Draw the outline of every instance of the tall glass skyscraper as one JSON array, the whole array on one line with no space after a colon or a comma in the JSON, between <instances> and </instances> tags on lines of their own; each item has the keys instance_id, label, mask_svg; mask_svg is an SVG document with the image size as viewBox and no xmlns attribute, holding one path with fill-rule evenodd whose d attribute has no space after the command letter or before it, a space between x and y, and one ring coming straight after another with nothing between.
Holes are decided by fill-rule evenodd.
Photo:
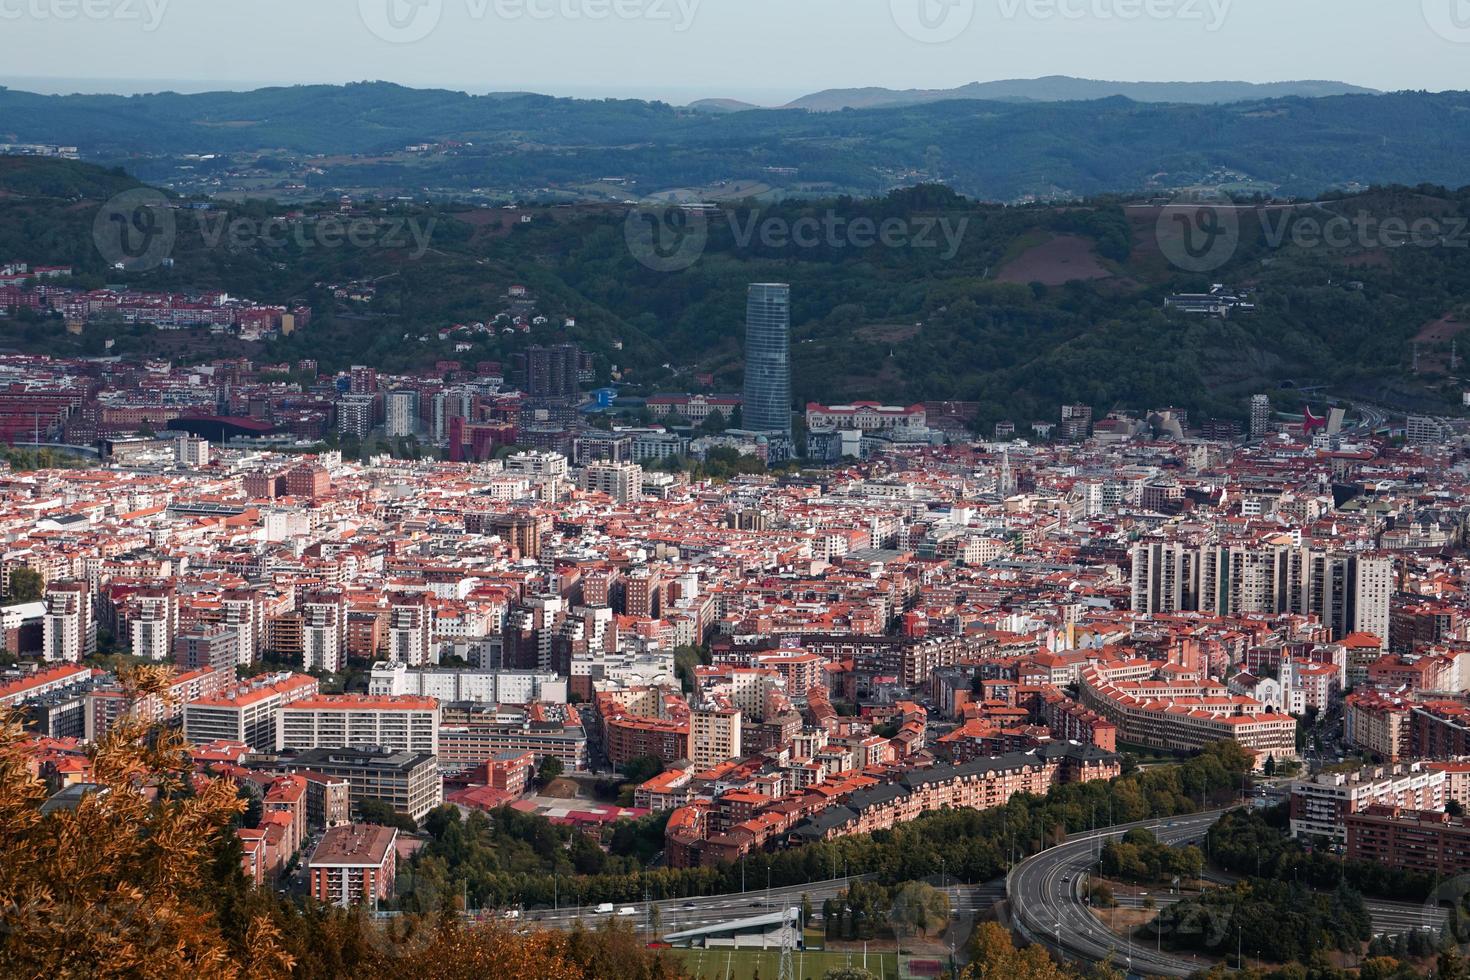
<instances>
[{"instance_id":1,"label":"tall glass skyscraper","mask_svg":"<svg viewBox=\"0 0 1470 980\"><path fill-rule=\"evenodd\" d=\"M790 338L790 288L788 284L772 283L750 284L748 296L742 429L791 436L792 428Z\"/></svg>"}]
</instances>

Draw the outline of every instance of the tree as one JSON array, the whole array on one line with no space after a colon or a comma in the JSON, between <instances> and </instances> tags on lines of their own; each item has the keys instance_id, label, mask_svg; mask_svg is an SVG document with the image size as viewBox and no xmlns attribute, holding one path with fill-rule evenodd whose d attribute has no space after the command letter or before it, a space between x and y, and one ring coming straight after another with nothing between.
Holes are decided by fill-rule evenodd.
<instances>
[{"instance_id":1,"label":"tree","mask_svg":"<svg viewBox=\"0 0 1470 980\"><path fill-rule=\"evenodd\" d=\"M948 924L951 912L949 898L945 893L924 882L908 882L899 887L892 901L892 917L896 928L926 935L943 928Z\"/></svg>"},{"instance_id":2,"label":"tree","mask_svg":"<svg viewBox=\"0 0 1470 980\"><path fill-rule=\"evenodd\" d=\"M411 816L395 811L390 804L378 799L365 799L359 805L359 815L364 823L396 828L405 833L418 833L418 824Z\"/></svg>"},{"instance_id":3,"label":"tree","mask_svg":"<svg viewBox=\"0 0 1470 980\"><path fill-rule=\"evenodd\" d=\"M1017 949L1009 932L997 923L987 922L980 925L971 944L971 961L960 974L961 980L1074 980L1076 974L1054 963L1043 947L1035 946Z\"/></svg>"},{"instance_id":4,"label":"tree","mask_svg":"<svg viewBox=\"0 0 1470 980\"><path fill-rule=\"evenodd\" d=\"M0 974L11 976L141 975L202 977L275 976L289 973L295 960L282 949L279 931L267 917L248 918L249 946L243 955L230 950L210 900L210 878L201 872L213 849L245 806L231 780L195 781L183 738L176 730L149 724L131 711L142 697L167 697L172 672L160 667L142 667L120 675L127 705L118 721L97 744L93 761L94 789L75 804L43 813L45 786L31 774L21 743L23 732L12 716L0 720L0 867L0 906L6 907L6 928L0 932Z\"/></svg>"},{"instance_id":5,"label":"tree","mask_svg":"<svg viewBox=\"0 0 1470 980\"><path fill-rule=\"evenodd\" d=\"M449 828L460 824L462 819L459 808L451 804L441 804L429 812L424 818L424 829L436 839L442 839Z\"/></svg>"},{"instance_id":6,"label":"tree","mask_svg":"<svg viewBox=\"0 0 1470 980\"><path fill-rule=\"evenodd\" d=\"M45 587L44 576L39 572L26 566L16 566L10 572L8 589L6 593L6 599L13 603L35 602L43 598Z\"/></svg>"},{"instance_id":7,"label":"tree","mask_svg":"<svg viewBox=\"0 0 1470 980\"><path fill-rule=\"evenodd\" d=\"M641 756L627 762L621 767L621 771L627 781L635 785L639 785L660 774L664 771L664 764L658 759L648 756Z\"/></svg>"},{"instance_id":8,"label":"tree","mask_svg":"<svg viewBox=\"0 0 1470 980\"><path fill-rule=\"evenodd\" d=\"M561 760L554 756L548 755L542 760L537 773L537 783L542 789L563 775L565 767Z\"/></svg>"}]
</instances>

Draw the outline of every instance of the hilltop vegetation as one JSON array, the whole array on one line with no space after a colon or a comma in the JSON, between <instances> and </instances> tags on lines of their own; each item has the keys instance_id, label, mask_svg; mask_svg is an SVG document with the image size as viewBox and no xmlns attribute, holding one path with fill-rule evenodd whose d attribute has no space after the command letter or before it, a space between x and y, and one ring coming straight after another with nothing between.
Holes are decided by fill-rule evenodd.
<instances>
[{"instance_id":1,"label":"hilltop vegetation","mask_svg":"<svg viewBox=\"0 0 1470 980\"><path fill-rule=\"evenodd\" d=\"M619 197L641 197L680 188L728 198L730 184L760 186L773 198L780 195L875 194L922 180L941 181L980 199L1005 201L1188 186L1224 170L1284 193L1313 194L1350 183L1466 183L1470 129L1470 93L1298 96L1210 105L1135 102L1120 95L1091 101L1028 102L951 99L925 104L819 112L777 109L719 113L632 100L578 100L517 93L483 96L374 83L191 94L44 96L0 88L0 117L19 140L78 145L87 160L127 163L145 179L182 185L248 166L268 175L292 173L315 194L343 189L400 193L561 193L575 198L607 175L620 175ZM454 146L444 153L403 154L409 144L449 142ZM1163 97L1167 90L1138 89L1143 97Z\"/></svg>"},{"instance_id":2,"label":"hilltop vegetation","mask_svg":"<svg viewBox=\"0 0 1470 980\"><path fill-rule=\"evenodd\" d=\"M122 280L138 289L220 289L268 302L306 301L317 313L309 332L255 346L136 327L93 325L79 338L58 337L55 323L0 324L0 345L18 349L97 354L110 336L117 351L196 359L236 352L269 361L311 356L333 369L366 359L389 371L421 367L443 360L498 360L530 343L575 340L595 353L603 380L617 372L638 391L694 389L696 374L713 373L717 390L738 389L742 378L745 284L776 279L793 286L793 355L797 401L874 398L895 403L947 398L979 402L981 421L1051 419L1061 403L1086 402L1098 409L1182 407L1197 415L1240 417L1249 393L1307 380L1341 394L1453 412L1459 388L1446 373L1458 315L1470 309L1469 190L1387 188L1266 211L1240 211L1240 245L1221 267L1194 275L1170 265L1159 242L1159 208L1108 196L1065 208L983 205L934 185L873 198L735 205L709 217L686 268L660 272L635 258L626 207L595 205L498 210L464 205L366 204L343 216L334 202L306 207L293 221L307 230L282 244L218 235L236 220L260 228L289 210L267 201L215 205L212 211L178 211L175 266L130 276L109 271L90 239L97 204L12 190L42 179L28 168L14 184L1 177L0 256L75 265L81 286ZM1335 246L1295 234L1361 214L1412 221L1429 217L1455 241L1395 246L1370 223L1370 239ZM527 333L484 332L439 340L439 329L492 318L512 282L527 285L549 322ZM1258 312L1221 319L1165 310L1170 292L1208 289L1212 281L1251 291ZM312 228L336 220L364 221L377 230L366 244L320 244ZM371 280L377 291L371 303L338 303L321 284ZM59 171L73 181L120 181L105 171L69 163ZM904 233L890 247L859 231L890 225ZM1420 341L1421 374L1412 373L1414 339L1441 320L1432 342ZM808 242L788 233L803 224L836 230ZM408 226L416 233L389 240L385 229Z\"/></svg>"}]
</instances>

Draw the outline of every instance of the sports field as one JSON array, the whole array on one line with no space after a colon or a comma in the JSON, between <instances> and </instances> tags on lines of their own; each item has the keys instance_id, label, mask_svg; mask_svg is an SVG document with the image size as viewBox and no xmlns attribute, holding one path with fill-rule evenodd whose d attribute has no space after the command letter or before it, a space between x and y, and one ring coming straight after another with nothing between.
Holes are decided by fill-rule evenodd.
<instances>
[{"instance_id":1,"label":"sports field","mask_svg":"<svg viewBox=\"0 0 1470 980\"><path fill-rule=\"evenodd\" d=\"M665 952L679 959L686 970L695 976L715 980L774 980L779 977L780 955L778 950L674 949ZM792 961L798 980L821 980L827 971L845 966L850 962L855 966L863 966L863 953L829 952L793 952ZM891 952L881 954L875 951L867 955L867 969L877 977L899 980L895 967L896 954ZM922 968L933 960L923 960L914 964ZM905 954L904 963L908 968L910 958ZM937 976L925 970L923 976ZM904 972L903 977L914 975Z\"/></svg>"}]
</instances>

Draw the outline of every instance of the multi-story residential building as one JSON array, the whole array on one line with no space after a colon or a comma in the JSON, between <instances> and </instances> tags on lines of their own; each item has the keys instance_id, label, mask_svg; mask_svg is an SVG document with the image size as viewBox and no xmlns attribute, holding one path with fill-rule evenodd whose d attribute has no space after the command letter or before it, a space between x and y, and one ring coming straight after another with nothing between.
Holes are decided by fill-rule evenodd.
<instances>
[{"instance_id":1,"label":"multi-story residential building","mask_svg":"<svg viewBox=\"0 0 1470 980\"><path fill-rule=\"evenodd\" d=\"M1200 748L1214 741L1233 740L1255 753L1259 767L1274 758L1278 762L1296 757L1296 719L1273 711L1251 697L1231 694L1217 681L1172 682L1164 680L1127 680L1134 666L1126 663L1101 663L1088 666L1079 675L1081 703L1116 726L1119 741L1163 749Z\"/></svg>"},{"instance_id":2,"label":"multi-story residential building","mask_svg":"<svg viewBox=\"0 0 1470 980\"><path fill-rule=\"evenodd\" d=\"M419 392L414 390L395 390L387 393L385 397L385 435L389 438L401 438L417 436L419 428Z\"/></svg>"},{"instance_id":3,"label":"multi-story residential building","mask_svg":"<svg viewBox=\"0 0 1470 980\"><path fill-rule=\"evenodd\" d=\"M1442 810L1445 803L1446 774L1415 764L1368 768L1351 773L1324 772L1307 779L1292 781L1290 793L1291 832L1293 836L1327 838L1339 844L1347 842L1346 818L1373 805L1383 805L1420 810Z\"/></svg>"},{"instance_id":4,"label":"multi-story residential building","mask_svg":"<svg viewBox=\"0 0 1470 980\"><path fill-rule=\"evenodd\" d=\"M175 636L173 644L174 660L179 668L189 670L206 667L222 671L233 671L239 663L239 635L232 630L217 626L204 626Z\"/></svg>"},{"instance_id":5,"label":"multi-story residential building","mask_svg":"<svg viewBox=\"0 0 1470 980\"><path fill-rule=\"evenodd\" d=\"M388 629L388 652L390 659L415 667L422 667L430 661L430 651L432 610L427 595L423 593L402 593L391 596Z\"/></svg>"},{"instance_id":6,"label":"multi-story residential building","mask_svg":"<svg viewBox=\"0 0 1470 980\"><path fill-rule=\"evenodd\" d=\"M1295 613L1313 615L1330 627L1334 640L1355 633L1367 633L1381 638L1388 636L1390 601L1394 586L1393 559L1281 545L1254 547L1211 545L1191 549L1174 542L1142 542L1130 551L1132 562L1132 608L1139 613L1156 614L1194 611L1225 615Z\"/></svg>"},{"instance_id":7,"label":"multi-story residential building","mask_svg":"<svg viewBox=\"0 0 1470 980\"><path fill-rule=\"evenodd\" d=\"M690 713L690 757L696 771L703 771L740 757L743 748L742 711L732 704L711 703L693 708Z\"/></svg>"},{"instance_id":8,"label":"multi-story residential building","mask_svg":"<svg viewBox=\"0 0 1470 980\"><path fill-rule=\"evenodd\" d=\"M373 430L377 400L375 395L348 394L341 397L336 403L337 423L337 430L340 435L359 439L364 438Z\"/></svg>"},{"instance_id":9,"label":"multi-story residential building","mask_svg":"<svg viewBox=\"0 0 1470 980\"><path fill-rule=\"evenodd\" d=\"M577 710L569 705L546 705L537 703L518 710L506 710L503 705L487 711L475 710L484 706L450 706L456 715L451 719L447 713L439 734L440 761L445 769L472 768L506 751L531 752L539 762L549 757L558 759L568 771L584 772L589 770L588 737Z\"/></svg>"},{"instance_id":10,"label":"multi-story residential building","mask_svg":"<svg viewBox=\"0 0 1470 980\"><path fill-rule=\"evenodd\" d=\"M643 471L641 466L635 463L593 463L579 471L578 486L581 490L605 494L618 503L623 504L642 498L643 488Z\"/></svg>"},{"instance_id":11,"label":"multi-story residential building","mask_svg":"<svg viewBox=\"0 0 1470 980\"><path fill-rule=\"evenodd\" d=\"M197 745L220 741L245 744L260 752L276 751L281 748L280 711L288 703L314 697L319 693L319 683L313 676L292 674L275 674L253 679L211 696L192 700L183 706L184 732L186 739Z\"/></svg>"},{"instance_id":12,"label":"multi-story residential building","mask_svg":"<svg viewBox=\"0 0 1470 980\"><path fill-rule=\"evenodd\" d=\"M347 618L347 606L345 596L340 593L319 592L305 596L300 605L303 667L308 670L317 669L335 673L342 670Z\"/></svg>"},{"instance_id":13,"label":"multi-story residential building","mask_svg":"<svg viewBox=\"0 0 1470 980\"><path fill-rule=\"evenodd\" d=\"M406 663L392 661L375 663L370 674L368 694L375 696L415 695L435 698L442 702L475 702L489 704L525 705L534 702L565 704L567 700L567 679L554 672L500 670L432 669L410 669Z\"/></svg>"},{"instance_id":14,"label":"multi-story residential building","mask_svg":"<svg viewBox=\"0 0 1470 980\"><path fill-rule=\"evenodd\" d=\"M1441 811L1421 811L1408 807L1383 805L1370 807L1346 817L1346 855L1348 860L1367 862L1383 867L1406 870L1443 880L1470 874L1470 824L1462 817L1453 817Z\"/></svg>"},{"instance_id":15,"label":"multi-story residential building","mask_svg":"<svg viewBox=\"0 0 1470 980\"><path fill-rule=\"evenodd\" d=\"M282 705L279 743L282 748L300 751L317 748L379 747L438 755L440 713L439 702L433 698L411 697L378 697L345 695L321 695Z\"/></svg>"},{"instance_id":16,"label":"multi-story residential building","mask_svg":"<svg viewBox=\"0 0 1470 980\"><path fill-rule=\"evenodd\" d=\"M178 628L178 607L176 591L172 584L142 586L131 596L136 608L128 623L131 655L154 661L167 661L173 650L173 640Z\"/></svg>"},{"instance_id":17,"label":"multi-story residential building","mask_svg":"<svg viewBox=\"0 0 1470 980\"><path fill-rule=\"evenodd\" d=\"M307 862L311 893L314 899L325 904L343 907L366 905L376 909L379 903L392 897L396 871L396 829L372 825L354 824L329 829Z\"/></svg>"},{"instance_id":18,"label":"multi-story residential building","mask_svg":"<svg viewBox=\"0 0 1470 980\"><path fill-rule=\"evenodd\" d=\"M56 581L47 584L43 600L45 607L43 626L43 659L52 662L76 662L96 652L96 625L93 615L91 590L85 581Z\"/></svg>"},{"instance_id":19,"label":"multi-story residential building","mask_svg":"<svg viewBox=\"0 0 1470 980\"><path fill-rule=\"evenodd\" d=\"M1364 750L1387 762L1393 763L1410 756L1411 719L1414 703L1403 698L1372 691L1360 691L1346 696L1344 703L1344 743Z\"/></svg>"},{"instance_id":20,"label":"multi-story residential building","mask_svg":"<svg viewBox=\"0 0 1470 980\"><path fill-rule=\"evenodd\" d=\"M307 778L346 780L353 816L360 816L362 803L368 799L388 804L395 811L419 820L442 802L442 781L436 757L425 753L377 748L323 748L279 755L271 760L256 761L256 765L271 771L297 773Z\"/></svg>"}]
</instances>

